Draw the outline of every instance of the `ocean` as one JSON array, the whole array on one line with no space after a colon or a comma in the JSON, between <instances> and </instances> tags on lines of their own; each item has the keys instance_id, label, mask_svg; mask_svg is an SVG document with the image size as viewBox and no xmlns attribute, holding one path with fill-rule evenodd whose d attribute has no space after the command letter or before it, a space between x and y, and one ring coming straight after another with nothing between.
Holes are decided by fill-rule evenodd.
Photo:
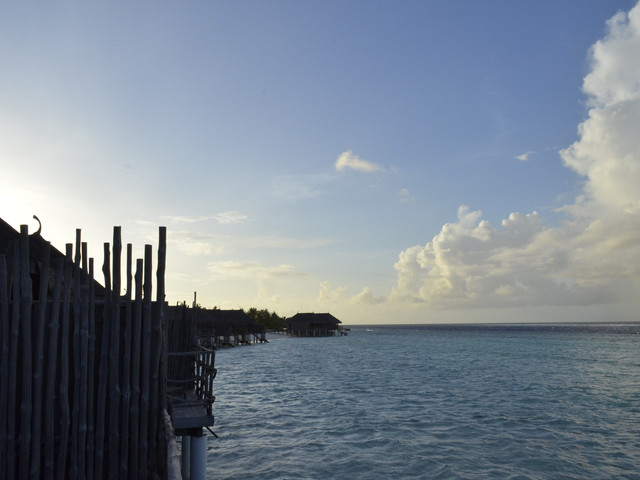
<instances>
[{"instance_id":1,"label":"ocean","mask_svg":"<svg viewBox=\"0 0 640 480\"><path fill-rule=\"evenodd\" d=\"M217 376L214 389L215 436L208 437L208 476L213 479L531 479L640 479L640 323L636 324L556 325L353 326L347 337L297 338L272 335L269 343L216 351Z\"/></svg>"}]
</instances>

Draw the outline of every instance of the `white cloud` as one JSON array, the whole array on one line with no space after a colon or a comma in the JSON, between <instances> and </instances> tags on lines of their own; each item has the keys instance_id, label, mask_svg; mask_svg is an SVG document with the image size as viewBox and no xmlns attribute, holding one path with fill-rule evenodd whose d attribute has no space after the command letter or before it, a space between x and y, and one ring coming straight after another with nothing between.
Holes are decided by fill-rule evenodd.
<instances>
[{"instance_id":1,"label":"white cloud","mask_svg":"<svg viewBox=\"0 0 640 480\"><path fill-rule=\"evenodd\" d=\"M216 235L199 232L181 231L176 231L168 230L168 241L170 249L174 244L176 248L183 253L190 256L197 256L217 254L221 254L223 250L219 237Z\"/></svg>"},{"instance_id":2,"label":"white cloud","mask_svg":"<svg viewBox=\"0 0 640 480\"><path fill-rule=\"evenodd\" d=\"M530 156L536 153L535 151L528 151L520 155L514 157L514 158L524 162L528 161Z\"/></svg>"},{"instance_id":3,"label":"white cloud","mask_svg":"<svg viewBox=\"0 0 640 480\"><path fill-rule=\"evenodd\" d=\"M206 216L164 216L160 218L177 223L188 223L188 224L210 220L214 220L221 224L242 223L248 219L247 215L234 211L228 211Z\"/></svg>"},{"instance_id":4,"label":"white cloud","mask_svg":"<svg viewBox=\"0 0 640 480\"><path fill-rule=\"evenodd\" d=\"M580 139L561 153L565 164L587 178L584 195L574 207L572 212L584 214L598 209L600 216L614 214L620 211L637 213L640 209L640 136L637 129L640 123L640 17L640 3L627 15L620 13L608 22L609 31L606 37L595 44L592 50L592 70L585 78L583 88L589 99L590 109L588 118L579 126Z\"/></svg>"},{"instance_id":5,"label":"white cloud","mask_svg":"<svg viewBox=\"0 0 640 480\"><path fill-rule=\"evenodd\" d=\"M385 302L385 297L380 295L375 295L369 287L365 287L358 295L352 297L351 302L357 304L376 304Z\"/></svg>"},{"instance_id":6,"label":"white cloud","mask_svg":"<svg viewBox=\"0 0 640 480\"><path fill-rule=\"evenodd\" d=\"M335 163L335 169L338 171L342 171L346 169L351 169L362 172L369 173L384 170L381 166L371 162L367 161L352 153L352 151L348 150L339 155Z\"/></svg>"},{"instance_id":7,"label":"white cloud","mask_svg":"<svg viewBox=\"0 0 640 480\"><path fill-rule=\"evenodd\" d=\"M318 296L318 301L323 304L329 304L341 302L345 298L346 287L342 286L332 290L330 283L327 281L323 281L320 286L320 290Z\"/></svg>"},{"instance_id":8,"label":"white cloud","mask_svg":"<svg viewBox=\"0 0 640 480\"><path fill-rule=\"evenodd\" d=\"M327 186L333 179L334 174L330 176L326 174L306 174L304 175L281 175L276 178L272 185L273 194L278 197L288 201L298 201L304 199L315 198L324 195L327 191Z\"/></svg>"},{"instance_id":9,"label":"white cloud","mask_svg":"<svg viewBox=\"0 0 640 480\"><path fill-rule=\"evenodd\" d=\"M217 277L224 278L264 279L269 278L289 276L301 276L302 274L296 272L293 266L286 264L275 265L271 266L256 262L221 261L219 262L213 262L208 265L208 270Z\"/></svg>"},{"instance_id":10,"label":"white cloud","mask_svg":"<svg viewBox=\"0 0 640 480\"><path fill-rule=\"evenodd\" d=\"M408 189L406 188L401 188L398 193L398 199L402 202L407 202L411 199L411 195Z\"/></svg>"},{"instance_id":11,"label":"white cloud","mask_svg":"<svg viewBox=\"0 0 640 480\"><path fill-rule=\"evenodd\" d=\"M640 266L640 136L637 132L640 124L640 29L640 3L627 14L619 13L608 22L608 35L592 48L592 70L584 80L584 91L588 95L590 108L588 116L579 127L579 140L560 153L565 164L585 177L584 190L574 203L563 208L567 215L565 223L557 228L545 227L536 211L526 215L512 212L498 229L482 218L481 212L460 207L457 222L447 224L425 246L413 246L401 252L395 266L398 277L391 296L397 300L423 302L441 308L571 305L589 305L618 302L638 306ZM516 158L526 160L531 151Z\"/></svg>"}]
</instances>

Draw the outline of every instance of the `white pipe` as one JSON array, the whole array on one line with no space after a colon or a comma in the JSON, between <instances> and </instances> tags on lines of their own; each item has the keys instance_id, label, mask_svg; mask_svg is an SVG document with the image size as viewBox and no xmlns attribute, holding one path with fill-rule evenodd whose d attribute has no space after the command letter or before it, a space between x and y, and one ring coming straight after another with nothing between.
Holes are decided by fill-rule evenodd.
<instances>
[{"instance_id":1,"label":"white pipe","mask_svg":"<svg viewBox=\"0 0 640 480\"><path fill-rule=\"evenodd\" d=\"M191 436L191 480L206 480L207 460L207 435L202 432L200 436Z\"/></svg>"}]
</instances>

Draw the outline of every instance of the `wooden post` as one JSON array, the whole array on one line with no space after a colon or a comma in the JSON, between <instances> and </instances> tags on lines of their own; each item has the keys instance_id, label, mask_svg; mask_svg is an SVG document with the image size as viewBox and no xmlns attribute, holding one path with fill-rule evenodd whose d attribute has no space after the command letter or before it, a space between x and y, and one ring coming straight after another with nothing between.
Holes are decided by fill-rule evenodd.
<instances>
[{"instance_id":1,"label":"wooden post","mask_svg":"<svg viewBox=\"0 0 640 480\"><path fill-rule=\"evenodd\" d=\"M88 364L87 369L88 373L87 386L88 393L87 400L87 416L86 475L87 480L93 480L94 474L95 444L95 438L96 428L94 407L95 391L95 375L96 343L96 326L95 303L94 264L94 258L89 258L89 278L88 331ZM86 253L82 255L86 258Z\"/></svg>"},{"instance_id":2,"label":"wooden post","mask_svg":"<svg viewBox=\"0 0 640 480\"><path fill-rule=\"evenodd\" d=\"M33 392L34 400L32 434L32 458L30 472L30 478L39 478L40 474L41 454L42 418L42 412L45 399L43 398L44 384L44 343L46 324L47 302L47 295L49 275L50 253L50 243L46 242L43 254L40 272L40 284L38 302L36 333L35 332L36 344L35 361L33 379Z\"/></svg>"},{"instance_id":3,"label":"wooden post","mask_svg":"<svg viewBox=\"0 0 640 480\"><path fill-rule=\"evenodd\" d=\"M166 381L166 376L163 376L162 368L163 364L163 348L164 340L163 329L164 279L164 260L166 249L166 227L160 227L159 234L158 259L156 293L156 304L153 310L152 325L151 360L150 367L151 371L150 394L150 412L149 427L150 451L155 451L158 447L160 420L160 413L165 403L162 399L162 395L166 397L165 389L161 387Z\"/></svg>"},{"instance_id":4,"label":"wooden post","mask_svg":"<svg viewBox=\"0 0 640 480\"><path fill-rule=\"evenodd\" d=\"M71 445L69 471L68 476L73 479L78 478L79 444L79 428L80 424L78 421L80 413L80 362L80 284L81 279L78 273L80 266L81 259L80 255L81 249L81 230L76 228L76 235L74 265L72 269L73 301L73 325L72 348L73 353L72 362L74 375L73 382L73 404L71 418Z\"/></svg>"},{"instance_id":5,"label":"wooden post","mask_svg":"<svg viewBox=\"0 0 640 480\"><path fill-rule=\"evenodd\" d=\"M79 309L79 318L75 321L80 323L79 344L80 358L78 368L80 373L79 378L79 385L77 393L79 397L79 414L77 419L78 425L77 456L78 454L78 474L80 479L87 479L87 458L92 452L87 448L88 420L89 378L92 373L89 370L89 344L90 340L89 325L89 295L90 297L89 277L87 267L87 243L81 243L82 255L82 267L81 271L76 273L81 275L79 300L80 304Z\"/></svg>"},{"instance_id":6,"label":"wooden post","mask_svg":"<svg viewBox=\"0 0 640 480\"><path fill-rule=\"evenodd\" d=\"M72 255L72 244L67 244L65 261L64 266L64 297L62 309L62 322L60 346L60 372L59 393L60 417L59 427L60 429L58 451L57 477L62 478L66 476L67 457L69 437L69 430L71 419L69 404L69 355L70 307L71 285Z\"/></svg>"},{"instance_id":7,"label":"wooden post","mask_svg":"<svg viewBox=\"0 0 640 480\"><path fill-rule=\"evenodd\" d=\"M7 452L7 418L8 386L9 348L10 328L8 280L6 257L4 253L0 253L0 335L1 339L0 360L0 477L6 478Z\"/></svg>"},{"instance_id":8,"label":"wooden post","mask_svg":"<svg viewBox=\"0 0 640 480\"><path fill-rule=\"evenodd\" d=\"M29 238L27 225L20 225L20 261L21 265L20 280L21 301L20 316L22 343L22 359L21 363L22 377L22 395L20 413L20 474L25 476L29 473L30 462L32 399L32 340L31 329L32 287L29 268Z\"/></svg>"},{"instance_id":9,"label":"wooden post","mask_svg":"<svg viewBox=\"0 0 640 480\"><path fill-rule=\"evenodd\" d=\"M162 226L159 230L158 263L157 278L157 302L160 307L160 319L162 338L161 382L160 387L160 407L166 410L166 388L168 353L167 329L164 306L165 302L165 280L166 258L166 227Z\"/></svg>"},{"instance_id":10,"label":"wooden post","mask_svg":"<svg viewBox=\"0 0 640 480\"><path fill-rule=\"evenodd\" d=\"M135 296L135 308L133 321L132 348L132 366L131 381L132 389L130 431L131 445L129 457L130 457L130 469L131 475L136 475L139 470L139 456L140 438L139 434L140 422L140 376L142 321L142 303L143 263L143 259L137 259L136 263L135 282L136 289Z\"/></svg>"},{"instance_id":11,"label":"wooden post","mask_svg":"<svg viewBox=\"0 0 640 480\"><path fill-rule=\"evenodd\" d=\"M142 341L142 360L141 364L142 368L140 436L141 447L139 465L140 477L146 477L148 463L147 458L149 446L149 442L150 398L150 383L151 353L151 325L152 309L151 300L152 284L151 280L152 276L152 252L151 245L145 245L144 274L144 285Z\"/></svg>"},{"instance_id":12,"label":"wooden post","mask_svg":"<svg viewBox=\"0 0 640 480\"><path fill-rule=\"evenodd\" d=\"M110 295L111 299L112 312L109 355L109 390L110 394L109 425L109 479L118 480L120 464L118 456L120 448L119 441L119 416L120 398L119 375L120 331L120 297L121 275L121 227L115 226L113 232L113 287Z\"/></svg>"},{"instance_id":13,"label":"wooden post","mask_svg":"<svg viewBox=\"0 0 640 480\"><path fill-rule=\"evenodd\" d=\"M123 353L122 380L121 425L120 429L121 433L120 466L120 478L128 478L129 450L129 424L131 400L131 361L132 339L132 297L131 293L132 289L132 245L127 243L126 270L125 316L125 327L123 339L124 345Z\"/></svg>"},{"instance_id":14,"label":"wooden post","mask_svg":"<svg viewBox=\"0 0 640 480\"><path fill-rule=\"evenodd\" d=\"M45 403L45 445L44 476L49 479L54 477L54 446L55 430L54 419L55 405L57 400L56 389L57 379L56 375L57 369L60 301L63 277L63 258L56 258L54 263L55 275L52 297L52 306L50 315L49 336L49 341L45 398L48 400ZM10 476L6 478L14 478Z\"/></svg>"},{"instance_id":15,"label":"wooden post","mask_svg":"<svg viewBox=\"0 0 640 480\"><path fill-rule=\"evenodd\" d=\"M8 412L15 412L17 400L17 380L18 346L20 327L20 310L19 277L20 273L19 250L19 242L14 242L13 266L11 274L12 294L12 305L10 335L9 357L8 394ZM16 430L16 415L8 415L7 438L7 478L15 478Z\"/></svg>"},{"instance_id":16,"label":"wooden post","mask_svg":"<svg viewBox=\"0 0 640 480\"><path fill-rule=\"evenodd\" d=\"M104 448L105 440L105 424L106 402L109 367L108 363L109 357L108 357L110 337L110 297L108 292L111 290L111 279L109 265L110 258L109 243L104 243L104 254L103 271L105 279L105 287L106 295L103 310L102 341L100 359L98 382L98 392L96 412L96 431L95 452L94 477L97 479L103 478Z\"/></svg>"}]
</instances>

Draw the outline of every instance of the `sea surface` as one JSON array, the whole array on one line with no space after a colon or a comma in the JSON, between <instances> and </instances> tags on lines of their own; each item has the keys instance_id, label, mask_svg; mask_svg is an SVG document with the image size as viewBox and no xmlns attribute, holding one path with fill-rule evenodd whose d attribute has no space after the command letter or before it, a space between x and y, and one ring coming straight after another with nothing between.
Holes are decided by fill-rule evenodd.
<instances>
[{"instance_id":1,"label":"sea surface","mask_svg":"<svg viewBox=\"0 0 640 480\"><path fill-rule=\"evenodd\" d=\"M272 335L269 343L216 351L215 410L217 438L208 437L208 477L217 479L640 479L640 323L636 324L556 325L357 326L346 337L294 338Z\"/></svg>"}]
</instances>

